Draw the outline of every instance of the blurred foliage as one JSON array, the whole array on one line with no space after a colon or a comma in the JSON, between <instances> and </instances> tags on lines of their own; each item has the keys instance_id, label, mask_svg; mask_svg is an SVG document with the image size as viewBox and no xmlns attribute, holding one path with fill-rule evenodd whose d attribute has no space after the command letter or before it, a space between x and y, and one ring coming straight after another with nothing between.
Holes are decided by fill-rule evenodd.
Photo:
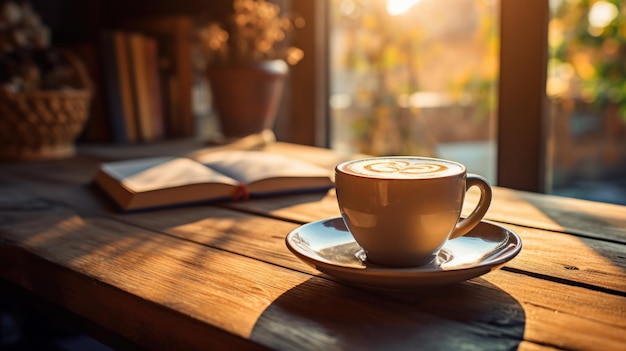
<instances>
[{"instance_id":1,"label":"blurred foliage","mask_svg":"<svg viewBox=\"0 0 626 351\"><path fill-rule=\"evenodd\" d=\"M626 3L621 0L552 0L552 18L550 25L550 75L548 83L548 94L552 97L570 99L579 99L592 105L599 111L610 105L618 106L620 117L626 123Z\"/></svg>"},{"instance_id":2,"label":"blurred foliage","mask_svg":"<svg viewBox=\"0 0 626 351\"><path fill-rule=\"evenodd\" d=\"M340 43L335 43L343 53L332 65L343 74L341 78L344 92L351 96L352 132L360 145L358 151L373 154L431 154L436 143L420 115L417 93L440 94L439 98L446 99L445 108L471 111L469 118L478 119L488 129L487 121L495 111L495 87L497 76L498 41L496 7L491 0L467 0L459 2L436 0L421 0L407 6L404 12L390 16L387 6L394 0L333 0L332 21L334 28L341 28ZM459 43L466 54L470 49L472 57L468 59L454 54ZM459 125L451 125L447 128L465 128Z\"/></svg>"},{"instance_id":3,"label":"blurred foliage","mask_svg":"<svg viewBox=\"0 0 626 351\"><path fill-rule=\"evenodd\" d=\"M469 100L473 103L477 110L474 115L478 118L483 119L490 118L495 113L497 104L495 90L499 71L499 35L498 28L499 24L497 16L491 12L487 2L479 1L475 4L483 15L479 17L479 26L473 36L473 44L481 51L485 53L481 64L478 70L468 70L466 74L458 77L459 78L451 83L451 90L455 97L456 101L462 101L463 97L469 95Z\"/></svg>"},{"instance_id":4,"label":"blurred foliage","mask_svg":"<svg viewBox=\"0 0 626 351\"><path fill-rule=\"evenodd\" d=\"M282 59L291 65L297 64L304 57L304 52L299 48L290 45L288 35L305 25L304 18L294 14L282 12L279 5L266 0L233 0L233 15L223 24L211 22L199 29L198 37L200 46L209 66L219 66L237 64L248 64L264 60Z\"/></svg>"}]
</instances>

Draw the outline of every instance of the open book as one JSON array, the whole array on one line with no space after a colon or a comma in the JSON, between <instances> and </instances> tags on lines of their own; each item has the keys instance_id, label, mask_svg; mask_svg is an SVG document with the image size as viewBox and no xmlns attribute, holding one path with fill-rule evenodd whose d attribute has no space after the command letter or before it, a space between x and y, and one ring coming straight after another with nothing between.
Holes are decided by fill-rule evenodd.
<instances>
[{"instance_id":1,"label":"open book","mask_svg":"<svg viewBox=\"0 0 626 351\"><path fill-rule=\"evenodd\" d=\"M94 180L123 210L135 210L202 202L236 200L289 193L316 191L326 191L334 186L331 176L332 171L288 156L259 151L236 151L230 150L197 155L193 158L181 157L155 157L102 163Z\"/></svg>"}]
</instances>

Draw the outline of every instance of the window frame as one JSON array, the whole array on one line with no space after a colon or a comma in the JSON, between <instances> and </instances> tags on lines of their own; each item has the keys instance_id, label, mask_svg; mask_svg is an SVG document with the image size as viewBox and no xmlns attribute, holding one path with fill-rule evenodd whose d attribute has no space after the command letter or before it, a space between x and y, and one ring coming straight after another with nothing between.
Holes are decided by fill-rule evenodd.
<instances>
[{"instance_id":1,"label":"window frame","mask_svg":"<svg viewBox=\"0 0 626 351\"><path fill-rule=\"evenodd\" d=\"M497 153L497 184L504 187L535 192L546 192L548 188L548 161L550 157L547 140L549 130L548 103L546 88L548 53L549 0L500 0L500 68L498 88Z\"/></svg>"},{"instance_id":2,"label":"window frame","mask_svg":"<svg viewBox=\"0 0 626 351\"><path fill-rule=\"evenodd\" d=\"M279 140L301 144L329 148L329 123L330 113L328 101L330 96L329 89L328 43L329 33L329 0L297 1L292 0L282 6L303 17L306 25L298 30L293 44L304 51L304 57L297 65L291 66L289 78L287 82L282 105L280 109L275 132Z\"/></svg>"}]
</instances>

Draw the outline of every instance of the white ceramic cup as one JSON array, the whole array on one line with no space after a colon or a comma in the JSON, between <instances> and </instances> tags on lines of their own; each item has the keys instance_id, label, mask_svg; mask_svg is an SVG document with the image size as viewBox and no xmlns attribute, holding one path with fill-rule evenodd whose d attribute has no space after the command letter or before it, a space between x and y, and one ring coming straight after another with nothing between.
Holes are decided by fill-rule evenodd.
<instances>
[{"instance_id":1,"label":"white ceramic cup","mask_svg":"<svg viewBox=\"0 0 626 351\"><path fill-rule=\"evenodd\" d=\"M432 158L408 156L393 156L389 157L376 157L344 162L335 167L335 184L338 203L344 222L358 244L364 249L369 261L381 265L400 267L415 267L433 262L440 250L448 240L467 234L481 221L489 207L492 195L491 188L487 181L478 175L468 174L465 166L453 161ZM466 191L473 186L479 187L481 194L477 206L467 218L460 219Z\"/></svg>"}]
</instances>

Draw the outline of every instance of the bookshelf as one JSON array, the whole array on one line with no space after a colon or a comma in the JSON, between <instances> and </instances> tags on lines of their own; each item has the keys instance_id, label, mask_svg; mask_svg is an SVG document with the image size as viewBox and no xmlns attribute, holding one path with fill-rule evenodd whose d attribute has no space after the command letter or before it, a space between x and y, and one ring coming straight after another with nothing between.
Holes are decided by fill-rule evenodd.
<instances>
[{"instance_id":1,"label":"bookshelf","mask_svg":"<svg viewBox=\"0 0 626 351\"><path fill-rule=\"evenodd\" d=\"M144 143L167 139L194 137L194 122L192 88L194 76L191 58L191 49L195 20L218 20L230 12L231 1L223 0L214 1L182 0L174 2L165 0L90 0L29 0L35 11L52 31L52 47L70 49L78 54L86 65L94 84L94 96L89 121L78 142Z\"/></svg>"},{"instance_id":2,"label":"bookshelf","mask_svg":"<svg viewBox=\"0 0 626 351\"><path fill-rule=\"evenodd\" d=\"M105 98L107 89L103 83L106 67L101 63L103 56L100 45L102 33L106 30L123 29L128 30L127 24L138 22L150 18L166 16L171 17L185 17L207 21L220 21L232 12L232 0L94 0L28 0L53 32L52 41L55 46L75 48L92 68L92 73L96 86L96 93L93 103L91 120L79 142L115 142L112 136L112 124L109 120L110 109ZM283 8L292 10L304 16L307 24L301 34L296 37L296 43L306 51L304 60L292 68L285 95L276 122L275 131L279 140L297 143L322 146L327 146L324 135L327 131L325 125L326 106L325 100L325 48L319 45L320 39L326 29L324 24L326 1L304 2L289 0L274 0Z\"/></svg>"}]
</instances>

